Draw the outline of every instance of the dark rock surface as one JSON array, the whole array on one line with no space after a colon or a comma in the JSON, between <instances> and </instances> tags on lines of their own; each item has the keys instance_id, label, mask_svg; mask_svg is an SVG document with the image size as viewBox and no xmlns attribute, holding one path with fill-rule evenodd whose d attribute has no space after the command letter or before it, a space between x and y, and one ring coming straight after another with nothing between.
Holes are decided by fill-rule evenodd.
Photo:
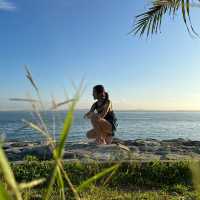
<instances>
[{"instance_id":1,"label":"dark rock surface","mask_svg":"<svg viewBox=\"0 0 200 200\"><path fill-rule=\"evenodd\" d=\"M145 161L154 160L173 160L196 159L200 159L200 141L193 141L181 139L177 139L165 140L161 141L154 139L146 139L126 140L122 140L115 138L111 145L96 145L94 142L82 143L66 144L63 157L66 160L72 160L76 159L81 160L98 160L102 161L109 160L141 160ZM5 143L3 147L10 161L17 161L24 160L25 157L30 155L36 157L41 160L51 160L52 156L51 150L49 146L44 144L30 142L9 142Z\"/></svg>"}]
</instances>

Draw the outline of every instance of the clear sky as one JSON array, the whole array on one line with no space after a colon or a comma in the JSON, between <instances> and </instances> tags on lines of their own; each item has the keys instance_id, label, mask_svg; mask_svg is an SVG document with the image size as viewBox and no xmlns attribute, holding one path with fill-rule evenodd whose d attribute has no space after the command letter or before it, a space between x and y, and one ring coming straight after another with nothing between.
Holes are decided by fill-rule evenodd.
<instances>
[{"instance_id":1,"label":"clear sky","mask_svg":"<svg viewBox=\"0 0 200 200\"><path fill-rule=\"evenodd\" d=\"M23 109L27 108L24 104L11 102L7 99L14 97L24 97L32 92L29 82L25 79L23 65L28 65L44 96L44 101L48 100L52 93L59 102L65 98L64 87L69 94L73 93L72 81L78 84L81 79L85 78L86 90L79 104L78 108L87 108L93 102L92 95L92 87L97 84L103 84L109 93L115 109L141 109L176 110L200 110L200 39L194 39L190 38L179 15L173 20L169 17L165 18L162 28L162 33L152 37L147 40L128 34L132 27L135 16L146 9L149 1L133 0L0 0L0 110ZM200 8L192 8L192 20L196 29L200 34Z\"/></svg>"}]
</instances>

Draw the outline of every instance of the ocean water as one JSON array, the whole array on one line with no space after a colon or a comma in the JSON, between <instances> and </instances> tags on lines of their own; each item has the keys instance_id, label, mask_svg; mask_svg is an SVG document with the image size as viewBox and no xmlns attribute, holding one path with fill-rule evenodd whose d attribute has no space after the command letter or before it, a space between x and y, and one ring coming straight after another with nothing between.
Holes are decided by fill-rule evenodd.
<instances>
[{"instance_id":1,"label":"ocean water","mask_svg":"<svg viewBox=\"0 0 200 200\"><path fill-rule=\"evenodd\" d=\"M200 140L200 112L133 112L129 111L127 112L117 111L116 115L118 119L118 127L115 136L122 139L152 138L159 139L168 139L181 138L195 140ZM0 132L3 138L7 141L17 140L18 141L39 141L44 139L40 134L30 128L19 129L24 126L22 119L29 121L35 122L37 120L31 112L0 112ZM74 115L74 122L69 134L68 139L69 142L74 142L87 141L85 135L87 131L92 128L89 120L83 119L84 111L76 111ZM49 131L52 135L52 137L58 138L66 112L66 111L53 112L55 113L49 112L43 113L43 117L47 125Z\"/></svg>"}]
</instances>

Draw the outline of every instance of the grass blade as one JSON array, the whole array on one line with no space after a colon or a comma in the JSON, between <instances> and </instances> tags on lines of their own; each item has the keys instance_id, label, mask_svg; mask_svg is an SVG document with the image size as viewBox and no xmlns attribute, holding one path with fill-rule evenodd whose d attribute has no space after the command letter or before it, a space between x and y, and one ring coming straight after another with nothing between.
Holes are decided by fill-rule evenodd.
<instances>
[{"instance_id":1,"label":"grass blade","mask_svg":"<svg viewBox=\"0 0 200 200\"><path fill-rule=\"evenodd\" d=\"M50 180L49 185L48 185L46 194L44 195L44 199L47 200L48 200L52 190L52 187L54 183L55 179L57 175L57 166L58 168L60 158L62 158L62 156L64 149L65 142L72 124L73 119L73 115L77 101L79 100L80 95L79 95L82 88L81 86L80 88L77 92L75 96L74 100L71 104L68 111L65 119L64 122L63 128L60 134L60 139L58 147L53 152L54 158L56 161L56 165L54 168L53 173Z\"/></svg>"},{"instance_id":2,"label":"grass blade","mask_svg":"<svg viewBox=\"0 0 200 200\"><path fill-rule=\"evenodd\" d=\"M70 108L65 119L64 124L63 130L61 131L60 140L59 146L56 149L53 154L54 155L54 159L59 160L62 156L63 150L64 152L64 147L65 141L68 135L68 133L70 129L72 123L73 117L73 112L75 108L75 105L76 101L74 101L70 107ZM53 171L50 182L48 186L47 193L45 195L44 199L47 200L48 200L56 177L57 175L57 170L58 164L56 161L56 165Z\"/></svg>"},{"instance_id":3,"label":"grass blade","mask_svg":"<svg viewBox=\"0 0 200 200\"><path fill-rule=\"evenodd\" d=\"M192 163L191 161L190 167L192 174L192 179L194 187L198 193L199 195L200 193L200 176L199 172L200 168L200 164L199 161L193 161Z\"/></svg>"},{"instance_id":4,"label":"grass blade","mask_svg":"<svg viewBox=\"0 0 200 200\"><path fill-rule=\"evenodd\" d=\"M73 193L76 200L80 200L80 198L77 191L76 190L70 180L62 165L60 161L59 160L59 164L58 162L61 172L62 170L62 172L64 176L64 177L69 185Z\"/></svg>"},{"instance_id":5,"label":"grass blade","mask_svg":"<svg viewBox=\"0 0 200 200\"><path fill-rule=\"evenodd\" d=\"M29 81L30 81L33 87L36 91L38 94L39 92L39 90L35 82L32 77L32 75L27 66L26 65L24 66L26 71L26 76Z\"/></svg>"},{"instance_id":6,"label":"grass blade","mask_svg":"<svg viewBox=\"0 0 200 200\"><path fill-rule=\"evenodd\" d=\"M49 140L50 136L47 134L49 133L47 133L41 128L37 125L31 122L24 120L22 120L26 125L37 131L43 135L44 136L48 138Z\"/></svg>"},{"instance_id":7,"label":"grass blade","mask_svg":"<svg viewBox=\"0 0 200 200\"><path fill-rule=\"evenodd\" d=\"M34 103L40 102L38 100L25 98L11 98L8 100L13 101L19 101L28 102L31 103L29 102Z\"/></svg>"},{"instance_id":8,"label":"grass blade","mask_svg":"<svg viewBox=\"0 0 200 200\"><path fill-rule=\"evenodd\" d=\"M14 174L13 173L10 167L9 163L3 150L0 144L0 170L3 174L4 178L6 182L12 190L15 195L16 199L17 200L22 200L22 197L18 188L18 186L15 180Z\"/></svg>"},{"instance_id":9,"label":"grass blade","mask_svg":"<svg viewBox=\"0 0 200 200\"><path fill-rule=\"evenodd\" d=\"M64 149L64 145L70 129L73 121L73 114L75 107L75 102L73 102L68 112L64 122L63 130L61 132L60 136L60 140L59 145L57 149L57 154L59 158L61 157Z\"/></svg>"},{"instance_id":10,"label":"grass blade","mask_svg":"<svg viewBox=\"0 0 200 200\"><path fill-rule=\"evenodd\" d=\"M47 191L44 195L45 196L41 199L48 200L49 199L52 189L53 185L55 181L55 179L57 175L57 167L55 167L51 176L51 178L48 186Z\"/></svg>"},{"instance_id":11,"label":"grass blade","mask_svg":"<svg viewBox=\"0 0 200 200\"><path fill-rule=\"evenodd\" d=\"M103 186L106 186L111 179L117 171L119 167L119 166L113 170L109 177L106 177L108 178L104 181Z\"/></svg>"},{"instance_id":12,"label":"grass blade","mask_svg":"<svg viewBox=\"0 0 200 200\"><path fill-rule=\"evenodd\" d=\"M59 103L56 103L54 100L52 103L53 105L51 109L57 109L59 107L69 103L73 101L74 101L74 99L70 99Z\"/></svg>"},{"instance_id":13,"label":"grass blade","mask_svg":"<svg viewBox=\"0 0 200 200\"><path fill-rule=\"evenodd\" d=\"M88 187L95 181L106 175L114 170L116 170L119 166L119 164L117 164L111 167L106 169L90 178L82 183L77 189L78 192L80 192L87 188Z\"/></svg>"},{"instance_id":14,"label":"grass blade","mask_svg":"<svg viewBox=\"0 0 200 200\"><path fill-rule=\"evenodd\" d=\"M5 189L2 183L0 183L0 199L3 200L11 200L11 199L8 193Z\"/></svg>"},{"instance_id":15,"label":"grass blade","mask_svg":"<svg viewBox=\"0 0 200 200\"><path fill-rule=\"evenodd\" d=\"M30 181L32 182L24 183L20 183L19 186L20 191L21 190L35 187L45 182L46 179L45 178L41 178L41 179Z\"/></svg>"},{"instance_id":16,"label":"grass blade","mask_svg":"<svg viewBox=\"0 0 200 200\"><path fill-rule=\"evenodd\" d=\"M59 186L59 187L61 194L61 199L64 200L65 200L64 187L64 183L61 173L59 166L57 168L57 178Z\"/></svg>"},{"instance_id":17,"label":"grass blade","mask_svg":"<svg viewBox=\"0 0 200 200\"><path fill-rule=\"evenodd\" d=\"M79 100L82 87L82 85L81 85L75 96L74 100L72 101L68 111L65 119L64 122L63 128L60 134L60 140L59 144L57 148L57 155L59 159L60 157L61 159L62 155L64 148L65 142L66 140L70 129L73 121L73 112L74 114L76 104L78 101Z\"/></svg>"}]
</instances>

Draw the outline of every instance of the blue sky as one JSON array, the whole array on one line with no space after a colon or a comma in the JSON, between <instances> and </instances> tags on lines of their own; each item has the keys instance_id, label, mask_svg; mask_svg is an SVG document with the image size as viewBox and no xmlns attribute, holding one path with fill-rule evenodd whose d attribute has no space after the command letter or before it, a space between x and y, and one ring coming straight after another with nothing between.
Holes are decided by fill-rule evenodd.
<instances>
[{"instance_id":1,"label":"blue sky","mask_svg":"<svg viewBox=\"0 0 200 200\"><path fill-rule=\"evenodd\" d=\"M29 66L43 94L43 98L46 103L52 94L59 101L65 99L64 87L70 95L74 93L71 81L78 83L84 76L85 80L86 90L79 104L78 108L88 108L93 101L91 94L94 84L103 84L109 93L115 109L196 110L200 110L200 70L199 63L200 39L191 39L179 14L173 21L169 16L165 18L162 28L162 33L152 37L148 40L139 38L127 33L131 30L134 20L134 16L145 10L148 5L147 1L121 0L20 0L0 0L0 89L1 93L0 100L0 110L19 110L28 108L25 104L11 102L7 99L14 97L24 97L32 92L30 85L25 78L23 66L25 64ZM200 33L199 23L200 13L199 8L192 8L192 19L196 30Z\"/></svg>"}]
</instances>

